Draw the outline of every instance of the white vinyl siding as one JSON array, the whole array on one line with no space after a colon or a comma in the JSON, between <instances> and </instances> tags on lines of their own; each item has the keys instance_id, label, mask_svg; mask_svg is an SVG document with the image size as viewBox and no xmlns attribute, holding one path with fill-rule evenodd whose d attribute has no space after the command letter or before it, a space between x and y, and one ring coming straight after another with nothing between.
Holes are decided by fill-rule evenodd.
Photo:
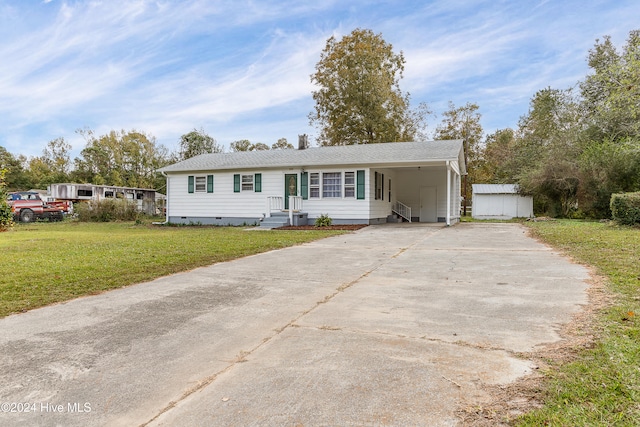
<instances>
[{"instance_id":1,"label":"white vinyl siding","mask_svg":"<svg viewBox=\"0 0 640 427\"><path fill-rule=\"evenodd\" d=\"M188 176L180 174L169 175L168 190L171 198L168 204L168 214L173 217L202 217L217 218L234 217L259 218L266 212L266 196L281 195L283 190L283 174L279 171L270 172L262 174L262 193L251 191L234 192L234 172L221 172L215 171L215 193L199 192L189 193L185 190L188 186ZM256 186L254 181L254 191Z\"/></svg>"},{"instance_id":2,"label":"white vinyl siding","mask_svg":"<svg viewBox=\"0 0 640 427\"><path fill-rule=\"evenodd\" d=\"M344 194L344 190L348 173L355 171L351 169L346 170L337 168L324 168L322 169L309 171L309 199L303 201L303 211L308 213L309 218L316 218L323 214L328 214L334 220L347 220L354 219L367 220L371 218L369 210L370 206L369 201L370 197L369 192L372 187L369 181L369 169L363 170L364 179L363 186L363 191L365 199L358 199L354 196L348 197ZM341 183L338 189L340 196L336 197L323 197L323 173L334 174L338 174ZM312 198L314 185L317 196Z\"/></svg>"},{"instance_id":3,"label":"white vinyl siding","mask_svg":"<svg viewBox=\"0 0 640 427\"><path fill-rule=\"evenodd\" d=\"M395 199L398 200L412 208L412 216L419 217L420 209L420 190L415 191L416 185L420 187L428 186L436 188L437 200L437 218L446 218L447 195L446 170L444 166L442 167L438 167L407 170L406 171L400 170L395 179L396 190L393 194Z\"/></svg>"}]
</instances>

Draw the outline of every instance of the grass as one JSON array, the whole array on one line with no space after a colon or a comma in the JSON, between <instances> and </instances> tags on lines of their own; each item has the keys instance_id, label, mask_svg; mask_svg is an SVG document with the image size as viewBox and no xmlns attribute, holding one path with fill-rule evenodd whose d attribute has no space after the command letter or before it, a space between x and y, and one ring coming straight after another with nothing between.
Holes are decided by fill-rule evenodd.
<instances>
[{"instance_id":1,"label":"grass","mask_svg":"<svg viewBox=\"0 0 640 427\"><path fill-rule=\"evenodd\" d=\"M17 224L12 231L0 233L0 317L75 298L150 280L162 276L249 255L302 243L344 232L321 230L299 231L247 231L239 227L163 227L130 223L85 223L65 221L61 223L47 223Z\"/></svg>"},{"instance_id":2,"label":"grass","mask_svg":"<svg viewBox=\"0 0 640 427\"><path fill-rule=\"evenodd\" d=\"M525 426L625 426L640 425L640 229L593 222L567 220L539 223L528 223L536 236L581 262L595 267L597 272L608 279L606 285L613 296L613 304L600 312L594 320L597 333L596 341L592 348L582 350L576 360L562 365L556 362L547 373L544 407L526 414L517 420L516 425Z\"/></svg>"}]
</instances>

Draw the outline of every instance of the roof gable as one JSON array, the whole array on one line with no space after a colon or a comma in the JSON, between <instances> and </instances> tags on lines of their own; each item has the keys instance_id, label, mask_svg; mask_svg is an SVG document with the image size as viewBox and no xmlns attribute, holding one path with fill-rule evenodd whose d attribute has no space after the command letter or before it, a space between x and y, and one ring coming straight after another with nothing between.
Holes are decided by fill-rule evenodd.
<instances>
[{"instance_id":1,"label":"roof gable","mask_svg":"<svg viewBox=\"0 0 640 427\"><path fill-rule=\"evenodd\" d=\"M164 173L197 171L294 167L306 167L352 165L395 165L423 163L442 161L459 161L461 171L465 173L464 157L462 140L442 140L438 141L382 143L375 144L319 147L303 149L270 150L242 152L204 154L158 169Z\"/></svg>"}]
</instances>

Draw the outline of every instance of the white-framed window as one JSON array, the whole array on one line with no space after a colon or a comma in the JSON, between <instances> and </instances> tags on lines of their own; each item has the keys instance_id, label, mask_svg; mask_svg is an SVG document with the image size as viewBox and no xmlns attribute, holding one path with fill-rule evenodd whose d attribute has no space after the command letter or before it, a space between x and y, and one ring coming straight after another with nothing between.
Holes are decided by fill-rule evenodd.
<instances>
[{"instance_id":1,"label":"white-framed window","mask_svg":"<svg viewBox=\"0 0 640 427\"><path fill-rule=\"evenodd\" d=\"M320 196L320 181L319 174L320 173L316 172L314 173L310 173L309 176L309 197L312 198L319 198Z\"/></svg>"},{"instance_id":2,"label":"white-framed window","mask_svg":"<svg viewBox=\"0 0 640 427\"><path fill-rule=\"evenodd\" d=\"M207 190L207 177L205 176L196 176L195 179L195 192L206 192Z\"/></svg>"},{"instance_id":3,"label":"white-framed window","mask_svg":"<svg viewBox=\"0 0 640 427\"><path fill-rule=\"evenodd\" d=\"M355 172L350 171L352 172L345 172L344 179L344 197L347 198L354 198L355 196Z\"/></svg>"},{"instance_id":4,"label":"white-framed window","mask_svg":"<svg viewBox=\"0 0 640 427\"><path fill-rule=\"evenodd\" d=\"M241 187L242 191L253 191L254 189L254 175L252 174L250 175L242 175L241 178Z\"/></svg>"},{"instance_id":5,"label":"white-framed window","mask_svg":"<svg viewBox=\"0 0 640 427\"><path fill-rule=\"evenodd\" d=\"M328 173L323 173L322 192L322 198L340 198L342 195L342 174L339 172L330 172Z\"/></svg>"}]
</instances>

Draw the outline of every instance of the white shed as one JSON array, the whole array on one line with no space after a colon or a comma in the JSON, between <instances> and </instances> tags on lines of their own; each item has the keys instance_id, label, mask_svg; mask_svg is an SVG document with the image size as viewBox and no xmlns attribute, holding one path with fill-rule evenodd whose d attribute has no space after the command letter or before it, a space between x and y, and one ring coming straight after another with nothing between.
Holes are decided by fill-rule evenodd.
<instances>
[{"instance_id":1,"label":"white shed","mask_svg":"<svg viewBox=\"0 0 640 427\"><path fill-rule=\"evenodd\" d=\"M519 195L517 184L472 184L473 193L472 198L472 217L476 219L505 219L529 217L533 217L533 198L529 196L525 196Z\"/></svg>"}]
</instances>

